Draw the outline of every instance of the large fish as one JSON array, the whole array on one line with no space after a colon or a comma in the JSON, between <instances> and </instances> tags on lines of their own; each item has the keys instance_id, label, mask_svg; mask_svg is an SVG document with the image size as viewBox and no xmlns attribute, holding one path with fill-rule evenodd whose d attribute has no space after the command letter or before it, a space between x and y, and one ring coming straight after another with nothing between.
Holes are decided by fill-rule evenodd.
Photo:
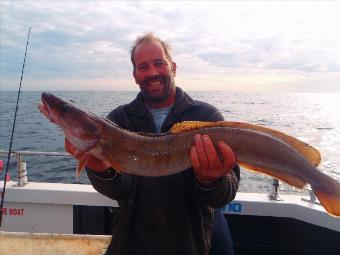
<instances>
[{"instance_id":1,"label":"large fish","mask_svg":"<svg viewBox=\"0 0 340 255\"><path fill-rule=\"evenodd\" d=\"M193 144L193 138L195 133L208 134L215 145L220 141L226 142L234 151L238 163L248 169L275 177L297 188L302 188L308 183L326 210L332 215L340 216L340 183L315 168L320 163L320 155L318 151L307 144L281 132L260 126L243 123L231 122L186 122L175 124L168 133L160 135L135 133L122 129L112 122L105 118L97 116L51 94L43 93L41 98L43 102L39 104L40 111L51 121L62 128L68 141L79 151L86 152L84 157L80 159L77 169L77 176L87 162L88 155L92 155L111 164L113 168L120 172L143 176L161 176L175 174L191 166L190 155L190 149Z\"/></svg>"}]
</instances>

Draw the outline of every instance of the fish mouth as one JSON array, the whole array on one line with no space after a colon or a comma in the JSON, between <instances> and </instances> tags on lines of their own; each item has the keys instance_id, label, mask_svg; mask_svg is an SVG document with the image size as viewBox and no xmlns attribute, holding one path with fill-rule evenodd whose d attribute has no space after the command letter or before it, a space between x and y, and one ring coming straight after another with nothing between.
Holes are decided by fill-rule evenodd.
<instances>
[{"instance_id":1,"label":"fish mouth","mask_svg":"<svg viewBox=\"0 0 340 255\"><path fill-rule=\"evenodd\" d=\"M41 101L38 105L38 109L47 119L61 128L65 135L69 140L72 144L79 148L86 150L94 146L98 140L99 136L96 124L93 118L94 114L85 111L73 106L68 102L52 94L48 93L41 93Z\"/></svg>"},{"instance_id":2,"label":"fish mouth","mask_svg":"<svg viewBox=\"0 0 340 255\"><path fill-rule=\"evenodd\" d=\"M56 123L57 120L55 114L53 114L53 112L49 102L51 101L52 97L52 95L48 93L42 93L41 97L41 101L38 105L38 108L41 113L52 122L55 123Z\"/></svg>"}]
</instances>

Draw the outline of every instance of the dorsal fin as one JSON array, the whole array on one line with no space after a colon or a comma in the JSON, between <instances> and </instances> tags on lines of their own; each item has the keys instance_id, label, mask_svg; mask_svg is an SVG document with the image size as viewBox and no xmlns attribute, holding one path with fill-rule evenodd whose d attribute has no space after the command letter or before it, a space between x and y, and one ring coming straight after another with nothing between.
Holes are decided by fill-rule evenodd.
<instances>
[{"instance_id":1,"label":"dorsal fin","mask_svg":"<svg viewBox=\"0 0 340 255\"><path fill-rule=\"evenodd\" d=\"M221 121L215 122L186 121L185 122L177 123L173 125L169 132L173 134L183 132L196 130L201 128L212 127L223 127L223 126L227 127L245 129L252 130L273 136L274 137L283 141L288 144L296 150L301 154L315 167L319 165L321 158L319 151L306 143L299 140L280 131L275 130L265 127L246 123Z\"/></svg>"},{"instance_id":2,"label":"dorsal fin","mask_svg":"<svg viewBox=\"0 0 340 255\"><path fill-rule=\"evenodd\" d=\"M199 129L205 127L214 127L223 126L224 121L213 122L195 121L186 121L178 123L177 123L173 125L169 131L169 133L175 134L177 133Z\"/></svg>"}]
</instances>

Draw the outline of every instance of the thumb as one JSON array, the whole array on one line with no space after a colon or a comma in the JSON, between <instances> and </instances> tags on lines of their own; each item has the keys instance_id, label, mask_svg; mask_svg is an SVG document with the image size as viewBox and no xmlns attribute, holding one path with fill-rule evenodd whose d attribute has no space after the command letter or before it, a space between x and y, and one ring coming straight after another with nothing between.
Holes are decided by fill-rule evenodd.
<instances>
[{"instance_id":1,"label":"thumb","mask_svg":"<svg viewBox=\"0 0 340 255\"><path fill-rule=\"evenodd\" d=\"M236 163L236 157L233 151L230 146L223 142L219 142L218 145L220 151L223 157L223 161L224 169L228 170L226 171L228 172L233 168Z\"/></svg>"}]
</instances>

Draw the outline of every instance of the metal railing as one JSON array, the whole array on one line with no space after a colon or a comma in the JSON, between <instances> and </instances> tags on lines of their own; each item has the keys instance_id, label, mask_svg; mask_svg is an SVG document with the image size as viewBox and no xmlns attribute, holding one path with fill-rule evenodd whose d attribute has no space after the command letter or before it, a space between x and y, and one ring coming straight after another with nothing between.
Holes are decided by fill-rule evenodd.
<instances>
[{"instance_id":1,"label":"metal railing","mask_svg":"<svg viewBox=\"0 0 340 255\"><path fill-rule=\"evenodd\" d=\"M27 182L26 162L24 162L22 157L23 155L36 156L44 156L61 157L65 157L72 158L72 157L69 153L63 152L51 152L31 151L12 151L11 156L15 155L17 163L17 178L18 186L20 187L24 186ZM278 179L274 178L273 177L271 193L267 196L270 200L281 201L283 201L282 200L279 195L279 186L280 184ZM309 195L309 199L303 198L301 198L301 200L316 204L319 204L314 193L308 185L305 190L307 190ZM0 150L0 155L8 155L8 151Z\"/></svg>"},{"instance_id":2,"label":"metal railing","mask_svg":"<svg viewBox=\"0 0 340 255\"><path fill-rule=\"evenodd\" d=\"M20 187L24 186L27 182L27 177L26 162L24 161L22 156L26 155L27 156L42 156L63 157L67 157L72 158L72 157L69 153L57 152L51 152L31 151L12 151L10 157L14 156L16 157L17 165L17 186ZM0 155L8 155L8 151L0 150Z\"/></svg>"}]
</instances>

